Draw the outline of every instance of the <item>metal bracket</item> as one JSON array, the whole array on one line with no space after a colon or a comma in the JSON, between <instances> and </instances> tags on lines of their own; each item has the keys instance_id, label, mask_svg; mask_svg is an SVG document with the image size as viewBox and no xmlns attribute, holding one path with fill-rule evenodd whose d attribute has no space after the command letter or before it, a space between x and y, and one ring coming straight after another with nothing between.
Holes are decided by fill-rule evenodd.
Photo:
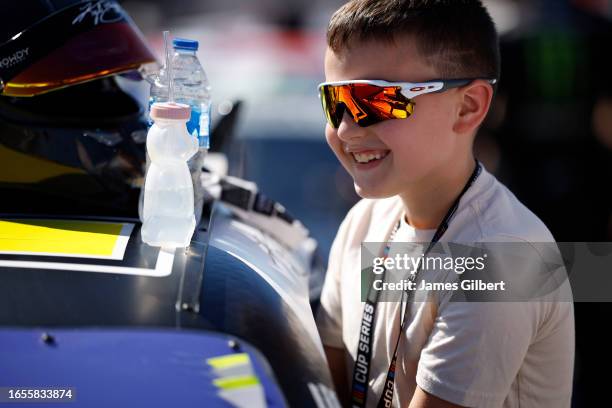
<instances>
[{"instance_id":1,"label":"metal bracket","mask_svg":"<svg viewBox=\"0 0 612 408\"><path fill-rule=\"evenodd\" d=\"M199 301L204 271L205 256L207 247L206 243L193 240L190 246L181 254L177 251L176 261L183 263L183 272L180 282L179 290L175 307L178 313L185 312L198 314L200 306Z\"/></svg>"}]
</instances>

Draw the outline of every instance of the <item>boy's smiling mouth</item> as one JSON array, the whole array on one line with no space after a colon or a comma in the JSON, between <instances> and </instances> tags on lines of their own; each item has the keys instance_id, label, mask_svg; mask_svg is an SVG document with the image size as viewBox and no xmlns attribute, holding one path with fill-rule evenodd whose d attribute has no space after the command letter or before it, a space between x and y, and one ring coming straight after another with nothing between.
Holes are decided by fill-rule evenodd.
<instances>
[{"instance_id":1,"label":"boy's smiling mouth","mask_svg":"<svg viewBox=\"0 0 612 408\"><path fill-rule=\"evenodd\" d=\"M390 152L390 150L366 150L368 151L352 152L350 153L356 163L360 164L364 164L384 159Z\"/></svg>"}]
</instances>

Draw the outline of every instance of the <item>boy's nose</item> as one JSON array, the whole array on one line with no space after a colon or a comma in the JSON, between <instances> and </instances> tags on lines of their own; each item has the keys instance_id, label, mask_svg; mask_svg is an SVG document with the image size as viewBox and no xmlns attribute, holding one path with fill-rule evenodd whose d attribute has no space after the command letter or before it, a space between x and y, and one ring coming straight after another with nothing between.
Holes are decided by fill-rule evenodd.
<instances>
[{"instance_id":1,"label":"boy's nose","mask_svg":"<svg viewBox=\"0 0 612 408\"><path fill-rule=\"evenodd\" d=\"M363 138L365 134L365 129L357 125L351 116L345 111L341 122L338 128L337 132L338 138L345 142L348 142Z\"/></svg>"}]
</instances>

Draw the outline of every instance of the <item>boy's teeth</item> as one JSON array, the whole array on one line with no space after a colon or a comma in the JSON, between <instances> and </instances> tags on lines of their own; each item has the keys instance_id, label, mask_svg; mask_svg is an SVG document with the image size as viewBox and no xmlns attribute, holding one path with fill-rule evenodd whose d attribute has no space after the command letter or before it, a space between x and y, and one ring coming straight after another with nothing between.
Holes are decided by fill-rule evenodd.
<instances>
[{"instance_id":1,"label":"boy's teeth","mask_svg":"<svg viewBox=\"0 0 612 408\"><path fill-rule=\"evenodd\" d=\"M353 155L356 161L360 163L366 163L372 160L377 159L377 160L385 157L387 153L385 152L377 152L375 153L369 153L363 154L357 153L353 153Z\"/></svg>"}]
</instances>

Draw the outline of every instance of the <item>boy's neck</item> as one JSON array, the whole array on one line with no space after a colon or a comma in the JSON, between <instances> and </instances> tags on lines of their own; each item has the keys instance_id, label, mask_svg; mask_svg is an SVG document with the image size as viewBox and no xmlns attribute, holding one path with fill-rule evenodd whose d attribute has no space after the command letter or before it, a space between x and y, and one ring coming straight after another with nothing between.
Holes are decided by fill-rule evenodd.
<instances>
[{"instance_id":1,"label":"boy's neck","mask_svg":"<svg viewBox=\"0 0 612 408\"><path fill-rule=\"evenodd\" d=\"M466 160L458 160L455 165L439 169L406 191L400 194L404 207L407 223L417 229L436 229L442 221L448 211L463 189L475 169L476 163L471 153Z\"/></svg>"}]
</instances>

